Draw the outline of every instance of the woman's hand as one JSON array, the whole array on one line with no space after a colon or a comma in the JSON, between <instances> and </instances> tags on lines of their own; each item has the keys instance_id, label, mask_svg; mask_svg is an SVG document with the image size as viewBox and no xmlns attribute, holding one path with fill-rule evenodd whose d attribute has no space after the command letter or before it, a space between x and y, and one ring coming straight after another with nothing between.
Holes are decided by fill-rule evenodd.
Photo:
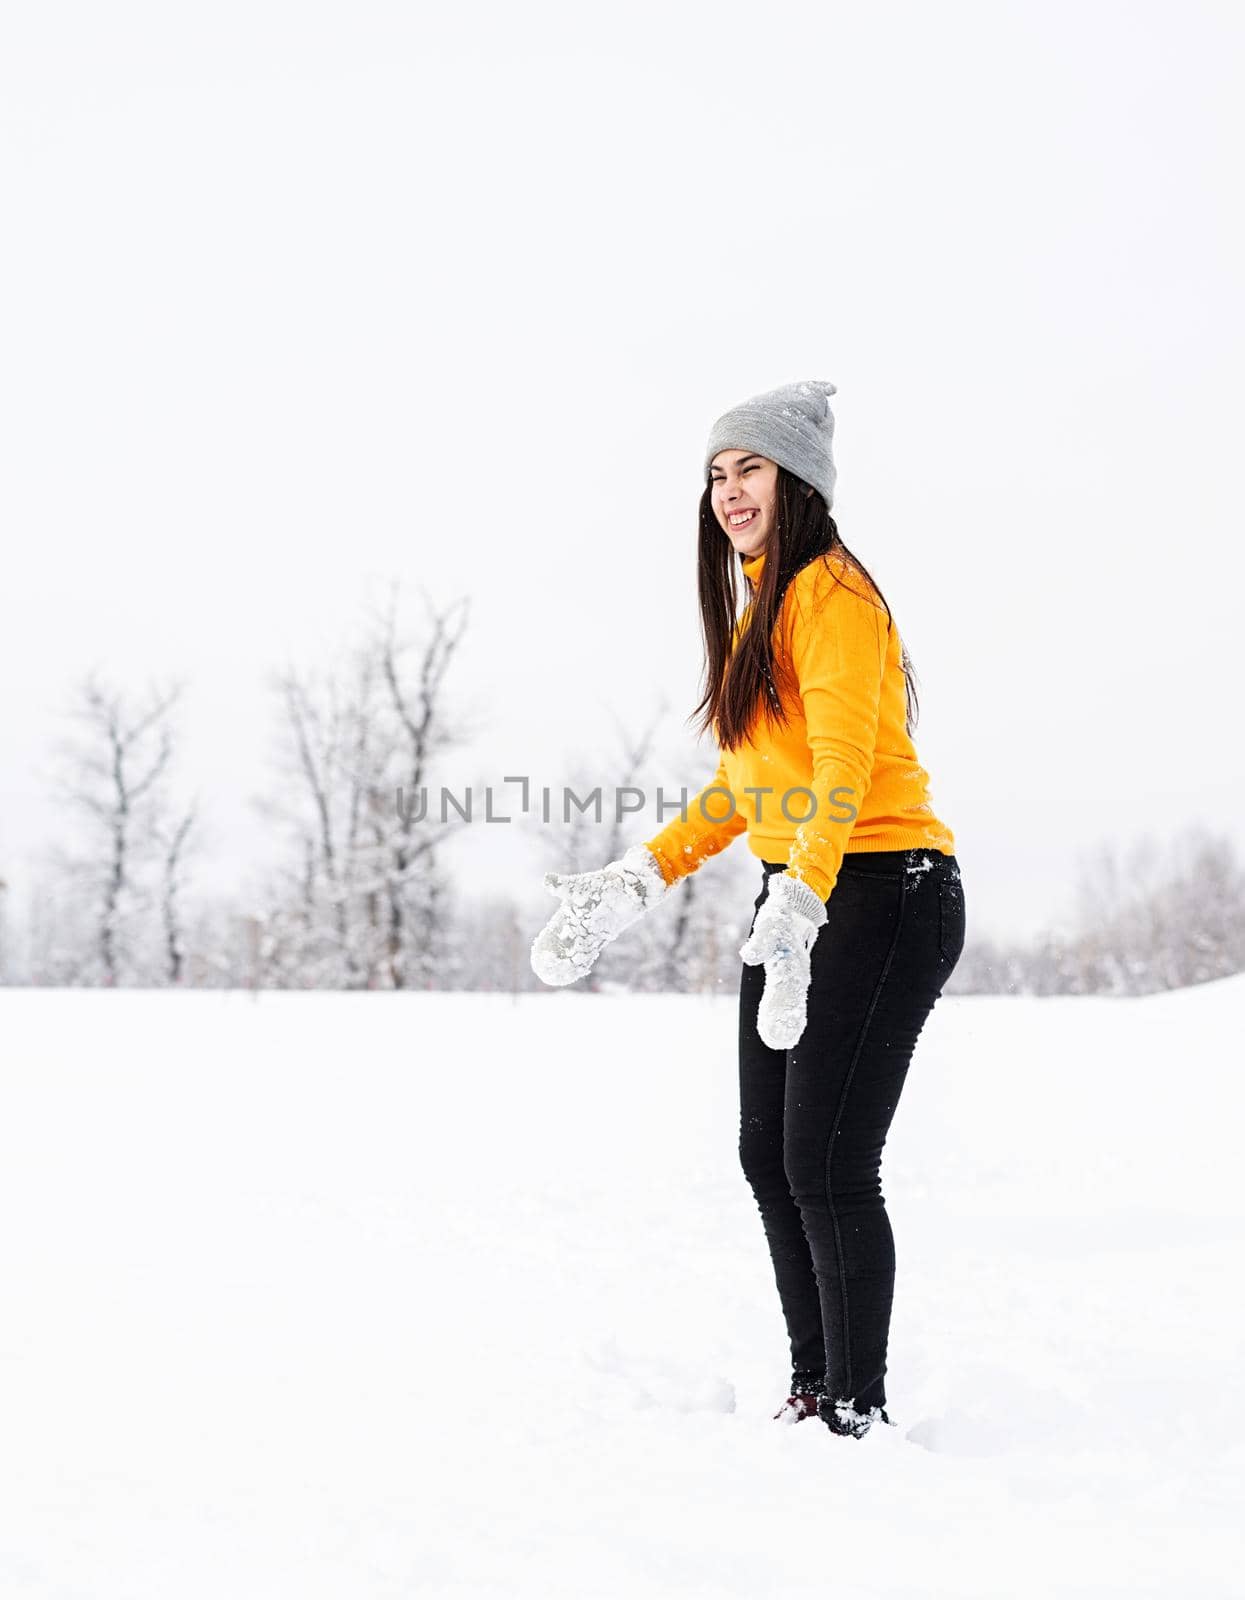
<instances>
[{"instance_id":1,"label":"woman's hand","mask_svg":"<svg viewBox=\"0 0 1245 1600\"><path fill-rule=\"evenodd\" d=\"M602 869L575 874L545 873L544 884L562 903L533 942L530 959L534 973L547 984L564 987L589 973L603 948L665 896L669 887L654 856L642 845L636 845Z\"/></svg>"},{"instance_id":2,"label":"woman's hand","mask_svg":"<svg viewBox=\"0 0 1245 1600\"><path fill-rule=\"evenodd\" d=\"M809 886L787 873L774 873L769 877L766 896L756 914L751 933L739 952L743 961L750 965L765 964L765 982L757 1020L759 1036L766 1045L775 1049L791 1049L803 1034L807 1019L807 995L811 974L811 948L827 918L826 905Z\"/></svg>"}]
</instances>

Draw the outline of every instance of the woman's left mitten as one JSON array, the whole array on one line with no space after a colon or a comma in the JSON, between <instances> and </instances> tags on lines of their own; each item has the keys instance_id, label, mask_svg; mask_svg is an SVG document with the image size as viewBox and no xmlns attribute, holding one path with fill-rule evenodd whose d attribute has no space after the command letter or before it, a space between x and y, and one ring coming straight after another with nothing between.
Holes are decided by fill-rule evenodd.
<instances>
[{"instance_id":1,"label":"woman's left mitten","mask_svg":"<svg viewBox=\"0 0 1245 1600\"><path fill-rule=\"evenodd\" d=\"M807 1021L807 994L811 976L811 948L827 918L825 903L808 886L788 873L774 873L768 880L766 896L756 914L751 933L739 952L745 964L765 966L765 981L757 1019L758 1034L769 1048L789 1049L802 1037Z\"/></svg>"},{"instance_id":2,"label":"woman's left mitten","mask_svg":"<svg viewBox=\"0 0 1245 1600\"><path fill-rule=\"evenodd\" d=\"M669 888L658 862L645 845L636 844L604 868L575 874L545 873L544 885L561 903L533 942L529 959L534 972L549 986L569 985L590 972L603 948L666 896Z\"/></svg>"}]
</instances>

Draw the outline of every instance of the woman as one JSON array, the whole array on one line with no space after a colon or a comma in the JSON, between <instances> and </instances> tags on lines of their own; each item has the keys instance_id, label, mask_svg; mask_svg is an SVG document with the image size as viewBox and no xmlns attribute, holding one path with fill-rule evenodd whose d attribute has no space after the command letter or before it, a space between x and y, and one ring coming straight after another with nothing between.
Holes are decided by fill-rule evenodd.
<instances>
[{"instance_id":1,"label":"woman","mask_svg":"<svg viewBox=\"0 0 1245 1600\"><path fill-rule=\"evenodd\" d=\"M708 663L699 729L714 729L721 759L713 778L679 818L599 871L545 877L562 904L532 945L533 970L548 984L567 984L590 970L602 948L706 860L744 833L763 870L750 933L743 947L739 1019L740 1159L761 1213L790 1342L793 1379L778 1420L819 1416L834 1433L860 1438L886 1413L884 1380L895 1271L894 1243L879 1178L882 1151L918 1036L963 950L966 909L953 835L930 807L928 778L912 744L916 707L911 664L881 591L840 539L833 518L833 383L810 380L754 397L719 418L708 439L699 533L699 594ZM747 583L747 606L737 622L737 570Z\"/></svg>"}]
</instances>

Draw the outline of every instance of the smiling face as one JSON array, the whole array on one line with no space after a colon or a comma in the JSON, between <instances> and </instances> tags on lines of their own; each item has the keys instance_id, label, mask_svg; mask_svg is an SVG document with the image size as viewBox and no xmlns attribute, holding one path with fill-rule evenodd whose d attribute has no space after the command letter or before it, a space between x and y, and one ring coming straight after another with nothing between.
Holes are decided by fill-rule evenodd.
<instances>
[{"instance_id":1,"label":"smiling face","mask_svg":"<svg viewBox=\"0 0 1245 1600\"><path fill-rule=\"evenodd\" d=\"M778 470L775 462L756 453L740 449L721 451L714 456L710 466L711 502L715 515L737 553L747 557L754 556L766 545L773 524Z\"/></svg>"}]
</instances>

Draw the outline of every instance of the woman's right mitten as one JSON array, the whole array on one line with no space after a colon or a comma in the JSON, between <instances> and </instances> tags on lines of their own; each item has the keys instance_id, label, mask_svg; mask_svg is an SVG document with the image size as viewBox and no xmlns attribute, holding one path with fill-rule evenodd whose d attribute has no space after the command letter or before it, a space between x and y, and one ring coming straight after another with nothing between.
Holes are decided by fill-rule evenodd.
<instances>
[{"instance_id":1,"label":"woman's right mitten","mask_svg":"<svg viewBox=\"0 0 1245 1600\"><path fill-rule=\"evenodd\" d=\"M534 973L547 984L558 987L570 984L589 973L603 948L665 896L669 887L655 858L644 845L636 845L602 869L574 874L545 873L544 884L562 903L532 943L530 960Z\"/></svg>"},{"instance_id":2,"label":"woman's right mitten","mask_svg":"<svg viewBox=\"0 0 1245 1600\"><path fill-rule=\"evenodd\" d=\"M764 965L765 977L757 1018L757 1032L764 1043L774 1049L793 1048L802 1036L807 1022L807 994L811 979L811 949L827 919L826 905L808 885L785 872L769 876L764 898L754 918L752 929L739 954L747 965Z\"/></svg>"}]
</instances>

